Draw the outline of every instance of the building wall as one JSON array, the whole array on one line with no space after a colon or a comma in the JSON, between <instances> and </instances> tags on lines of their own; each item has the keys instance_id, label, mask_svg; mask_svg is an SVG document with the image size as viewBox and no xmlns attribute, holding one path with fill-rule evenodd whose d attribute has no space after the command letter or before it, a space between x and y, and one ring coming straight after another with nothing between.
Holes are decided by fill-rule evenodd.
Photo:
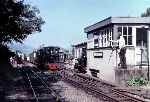
<instances>
[{"instance_id":1,"label":"building wall","mask_svg":"<svg viewBox=\"0 0 150 102\"><path fill-rule=\"evenodd\" d=\"M98 74L98 77L108 81L114 82L117 81L118 83L118 79L121 80L117 77L122 77L118 75L115 69L119 69L115 66L119 64L119 57L118 53L116 58L116 49L112 54L112 50L110 49L99 49L97 50L87 50L87 66L88 74L92 75L90 74L92 73L88 70L91 69L95 69L100 71L100 74ZM135 48L133 47L127 47L126 54L126 60L129 70L134 68L135 62L138 61L140 65L140 61L141 57L140 56L136 56L135 58ZM96 52L102 52L103 54L103 58L94 58L94 53Z\"/></svg>"},{"instance_id":2,"label":"building wall","mask_svg":"<svg viewBox=\"0 0 150 102\"><path fill-rule=\"evenodd\" d=\"M144 77L142 78L147 79L147 67L141 67L143 68L135 67L131 69L125 69L127 70L121 69L115 69L115 76L116 84L120 85L121 86L127 86L127 80L128 82L131 78L136 77Z\"/></svg>"},{"instance_id":3,"label":"building wall","mask_svg":"<svg viewBox=\"0 0 150 102\"><path fill-rule=\"evenodd\" d=\"M82 48L80 47L75 47L75 50L74 48L75 53L74 57L76 58L80 58L82 53Z\"/></svg>"},{"instance_id":4,"label":"building wall","mask_svg":"<svg viewBox=\"0 0 150 102\"><path fill-rule=\"evenodd\" d=\"M87 38L87 49L90 49L96 47L107 47L111 45L112 43L109 41L112 40L113 36L113 33L114 29L112 25L110 26L108 26L98 30L94 31L89 34L86 35L88 35ZM95 43L94 40L96 40L97 38L98 42L99 43ZM102 43L103 41L103 45Z\"/></svg>"},{"instance_id":5,"label":"building wall","mask_svg":"<svg viewBox=\"0 0 150 102\"><path fill-rule=\"evenodd\" d=\"M93 48L94 48L94 39L89 39L87 42L87 47L88 49Z\"/></svg>"},{"instance_id":6,"label":"building wall","mask_svg":"<svg viewBox=\"0 0 150 102\"><path fill-rule=\"evenodd\" d=\"M132 45L127 45L127 55L126 55L128 59L127 60L127 64L131 65L135 65L139 64L139 63L141 59L141 47L136 45L136 28L149 27L146 25L142 25L136 24L138 25L133 24L135 25L131 24L130 25L128 24L115 24L117 25L113 25L113 40L117 40L118 34L118 30L117 28L122 26L125 27L132 27ZM99 45L102 45L101 44L100 38L96 35L96 38L93 34L93 39L92 37L88 38L87 45L87 49L91 49L94 48L94 39L95 39L99 38ZM147 56L146 47L143 53L143 57L142 55L143 61L147 62L146 61L147 58L144 56ZM109 43L108 45L101 48L108 47L111 45ZM108 27L104 28L105 29L109 29L109 25ZM98 46L100 47L102 46L100 46Z\"/></svg>"},{"instance_id":7,"label":"building wall","mask_svg":"<svg viewBox=\"0 0 150 102\"><path fill-rule=\"evenodd\" d=\"M109 59L111 55L112 50L107 48L110 47L110 44L106 44L102 46L101 39L102 36L104 41L106 34L105 30L110 29L114 29L109 31L109 35L113 34L111 40L117 40L118 34L118 27L122 27L122 33L124 33L124 28L126 28L126 34L122 34L125 38L126 36L128 40L126 40L127 45L126 48L127 48L126 53L126 60L129 70L131 69L129 68L134 68L135 65L140 65L141 63L141 46L137 46L136 44L136 40L137 28L148 28L148 26L145 22L145 24L135 23L128 23L128 18L127 20L127 24L123 23L114 23L110 25L105 25L104 27L93 29L89 32L85 32L87 33L87 35L90 33L90 35L89 37L87 36L87 40L88 38L87 45L87 64L88 74L91 74L89 70L90 69L96 69L100 71L100 74L97 76L108 81L115 82L115 69L119 62L119 57L118 53L116 58L116 56L115 50L109 62ZM147 56L148 56L146 47L144 49L142 57L142 59L145 63L147 60ZM97 48L93 48L95 47L95 43L94 40L97 39L94 35L98 36L95 32L99 32L99 35L98 39L100 40L99 45ZM94 58L94 52L103 52L103 58ZM117 82L120 81L119 77L125 77L124 76L124 74L121 74L118 75L116 71L116 80ZM148 39L148 44L149 54L150 52L150 43L149 45L150 40L149 40L150 38L149 33L150 35L150 31L149 30ZM131 40L128 39L130 35L131 38L131 33L128 33L131 31L130 28L132 27L132 44L128 41L131 41ZM110 39L107 38L107 42L109 42ZM130 74L125 74L127 76L129 75L130 77ZM128 68L127 71L128 73ZM120 78L122 79L124 78ZM150 54L149 55L150 57Z\"/></svg>"},{"instance_id":8,"label":"building wall","mask_svg":"<svg viewBox=\"0 0 150 102\"><path fill-rule=\"evenodd\" d=\"M126 51L126 61L127 65L135 65L135 48L133 47L128 47Z\"/></svg>"},{"instance_id":9,"label":"building wall","mask_svg":"<svg viewBox=\"0 0 150 102\"><path fill-rule=\"evenodd\" d=\"M107 49L101 49L97 50L87 50L87 64L88 74L92 75L91 74L89 70L90 69L96 69L100 71L100 74L98 74L98 77L104 79L108 81L115 82L115 74L114 70L116 66L116 51L113 51L113 54L112 51L113 50ZM103 52L103 58L94 58L94 52ZM118 60L118 55L117 57L117 62ZM109 57L112 56L111 58ZM109 61L110 58L110 63Z\"/></svg>"},{"instance_id":10,"label":"building wall","mask_svg":"<svg viewBox=\"0 0 150 102\"><path fill-rule=\"evenodd\" d=\"M94 36L92 40L92 37L87 43L89 51L88 49L87 52L87 64L88 74L91 74L89 70L90 69L96 69L100 71L100 74L97 76L99 77L106 80L113 82L115 82L115 70L114 70L116 67L116 62L118 66L119 62L119 56L117 53L117 57L116 59L115 50L111 58L109 63L108 63L110 55L111 55L112 50L107 48L104 48L104 47L98 50L94 49L94 40ZM125 47L127 48L126 53L126 58L127 66L128 64L129 68L134 68L129 66L131 66L140 65L141 63L140 64L141 58L141 52L140 47L137 47L136 44L136 28L140 28L144 25L137 25L139 26L132 25L132 26L130 25L132 27L132 34L133 38L132 39L132 44L134 45ZM118 34L117 28L118 26L122 26L124 25L114 25L113 28L113 39L116 40L118 36L117 34ZM103 58L94 58L93 53L96 52L103 52ZM142 60L145 61L147 60L145 56L147 56L146 50L144 50ZM129 26L129 25L125 25L125 26ZM94 50L91 50L89 49L93 49ZM117 77L116 80L117 82Z\"/></svg>"},{"instance_id":11,"label":"building wall","mask_svg":"<svg viewBox=\"0 0 150 102\"><path fill-rule=\"evenodd\" d=\"M83 51L87 49L87 43L85 42L83 43L81 43L73 46L73 54L74 58L81 58L81 57L85 51Z\"/></svg>"}]
</instances>

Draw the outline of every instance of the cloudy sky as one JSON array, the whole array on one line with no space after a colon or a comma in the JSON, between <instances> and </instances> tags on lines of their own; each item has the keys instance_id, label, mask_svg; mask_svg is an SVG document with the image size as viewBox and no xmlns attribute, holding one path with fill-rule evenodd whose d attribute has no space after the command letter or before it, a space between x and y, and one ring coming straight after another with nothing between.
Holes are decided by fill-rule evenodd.
<instances>
[{"instance_id":1,"label":"cloudy sky","mask_svg":"<svg viewBox=\"0 0 150 102\"><path fill-rule=\"evenodd\" d=\"M69 48L71 44L72 44L86 38L86 34L85 34L83 29L88 26L99 21L104 19L110 16L140 16L141 13L145 11L146 8L150 7L150 0L24 0L29 3L30 3L34 6L36 6L40 9L41 15L45 21L46 23L43 25L41 33L36 33L30 36L26 39L24 43L35 48L39 47L41 44L45 44L45 46L51 46L51 45L64 47L65 48Z\"/></svg>"}]
</instances>

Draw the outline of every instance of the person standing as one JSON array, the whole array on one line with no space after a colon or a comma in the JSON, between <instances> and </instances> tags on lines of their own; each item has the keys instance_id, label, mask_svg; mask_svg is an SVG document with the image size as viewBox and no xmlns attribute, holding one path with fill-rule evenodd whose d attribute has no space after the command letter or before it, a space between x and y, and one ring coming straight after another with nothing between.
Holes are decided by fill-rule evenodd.
<instances>
[{"instance_id":1,"label":"person standing","mask_svg":"<svg viewBox=\"0 0 150 102\"><path fill-rule=\"evenodd\" d=\"M119 32L119 37L118 41L119 45L119 51L120 49L119 54L120 61L119 65L121 68L126 69L127 68L126 61L126 53L125 40L122 34L120 33Z\"/></svg>"},{"instance_id":2,"label":"person standing","mask_svg":"<svg viewBox=\"0 0 150 102\"><path fill-rule=\"evenodd\" d=\"M79 63L77 58L74 58L73 62L74 70L77 71L78 69L78 65Z\"/></svg>"},{"instance_id":3,"label":"person standing","mask_svg":"<svg viewBox=\"0 0 150 102\"><path fill-rule=\"evenodd\" d=\"M111 41L113 42L117 42L118 44L119 50L119 54L118 52L120 61L118 65L119 66L124 69L128 68L127 67L126 62L126 51L125 40L121 32L118 32L118 39L115 41Z\"/></svg>"}]
</instances>

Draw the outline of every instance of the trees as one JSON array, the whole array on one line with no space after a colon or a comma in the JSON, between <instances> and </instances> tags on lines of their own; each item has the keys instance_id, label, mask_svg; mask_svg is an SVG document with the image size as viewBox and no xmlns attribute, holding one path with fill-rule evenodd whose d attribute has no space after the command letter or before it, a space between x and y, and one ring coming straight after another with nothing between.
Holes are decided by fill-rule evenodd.
<instances>
[{"instance_id":1,"label":"trees","mask_svg":"<svg viewBox=\"0 0 150 102\"><path fill-rule=\"evenodd\" d=\"M23 40L29 35L35 32L39 32L41 31L41 27L44 22L40 16L39 14L39 10L35 7L30 6L32 5L26 4L25 4L23 0L22 1L12 0L0 0L0 74L3 79L10 79L14 78L13 71L11 71L12 67L10 63L9 58L13 55L5 44L10 43L13 41L20 42L21 44ZM4 80L2 80L6 83L9 83L8 81ZM12 84L8 84L10 85Z\"/></svg>"},{"instance_id":2,"label":"trees","mask_svg":"<svg viewBox=\"0 0 150 102\"><path fill-rule=\"evenodd\" d=\"M13 41L20 42L20 43L29 35L35 32L41 32L41 25L45 23L39 15L39 10L35 7L30 6L32 5L26 4L25 4L23 0L22 1L12 0L0 0L0 44L2 44L9 43Z\"/></svg>"},{"instance_id":3,"label":"trees","mask_svg":"<svg viewBox=\"0 0 150 102\"><path fill-rule=\"evenodd\" d=\"M141 17L146 17L150 16L150 8L147 8L145 12L141 14Z\"/></svg>"},{"instance_id":4,"label":"trees","mask_svg":"<svg viewBox=\"0 0 150 102\"><path fill-rule=\"evenodd\" d=\"M13 87L14 80L17 76L16 72L14 72L14 69L13 69L9 59L13 54L10 51L6 45L6 44L11 42L13 41L20 42L20 43L29 35L33 33L34 32L40 32L41 30L41 26L44 22L40 16L39 15L39 10L35 7L30 6L32 5L26 4L25 4L23 0L22 1L12 0L0 0L0 79L3 84L0 84L6 92L10 89L12 90L12 85ZM1 99L5 99L3 95L1 94L4 93L0 91L0 97ZM4 100L0 100L2 101L4 102Z\"/></svg>"}]
</instances>

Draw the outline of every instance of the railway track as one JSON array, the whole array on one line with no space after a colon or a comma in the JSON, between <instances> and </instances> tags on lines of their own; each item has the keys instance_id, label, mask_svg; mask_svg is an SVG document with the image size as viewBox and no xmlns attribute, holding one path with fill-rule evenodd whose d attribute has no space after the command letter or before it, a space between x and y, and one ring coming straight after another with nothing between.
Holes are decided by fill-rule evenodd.
<instances>
[{"instance_id":1,"label":"railway track","mask_svg":"<svg viewBox=\"0 0 150 102\"><path fill-rule=\"evenodd\" d=\"M48 80L48 76L45 74L34 69L30 68L26 68L28 67L24 68L17 69L20 74L23 78L23 80L21 80L23 83L18 82L18 86L17 84L15 89L17 93L18 92L22 93L24 92L27 94L23 96L25 97L17 96L19 97L7 97L7 100L10 102L61 102L60 99L60 97L50 88L48 82L47 84Z\"/></svg>"},{"instance_id":2,"label":"railway track","mask_svg":"<svg viewBox=\"0 0 150 102\"><path fill-rule=\"evenodd\" d=\"M60 72L61 75L64 80L68 82L77 87L79 87L85 90L90 92L94 95L99 98L104 102L150 102L150 100L147 99L147 100L142 97L138 96L139 95L134 95L130 93L126 92L128 91L124 92L123 90L120 90L116 87L118 86L100 79L88 76L83 74L73 73L73 71L66 71L64 70Z\"/></svg>"}]
</instances>

